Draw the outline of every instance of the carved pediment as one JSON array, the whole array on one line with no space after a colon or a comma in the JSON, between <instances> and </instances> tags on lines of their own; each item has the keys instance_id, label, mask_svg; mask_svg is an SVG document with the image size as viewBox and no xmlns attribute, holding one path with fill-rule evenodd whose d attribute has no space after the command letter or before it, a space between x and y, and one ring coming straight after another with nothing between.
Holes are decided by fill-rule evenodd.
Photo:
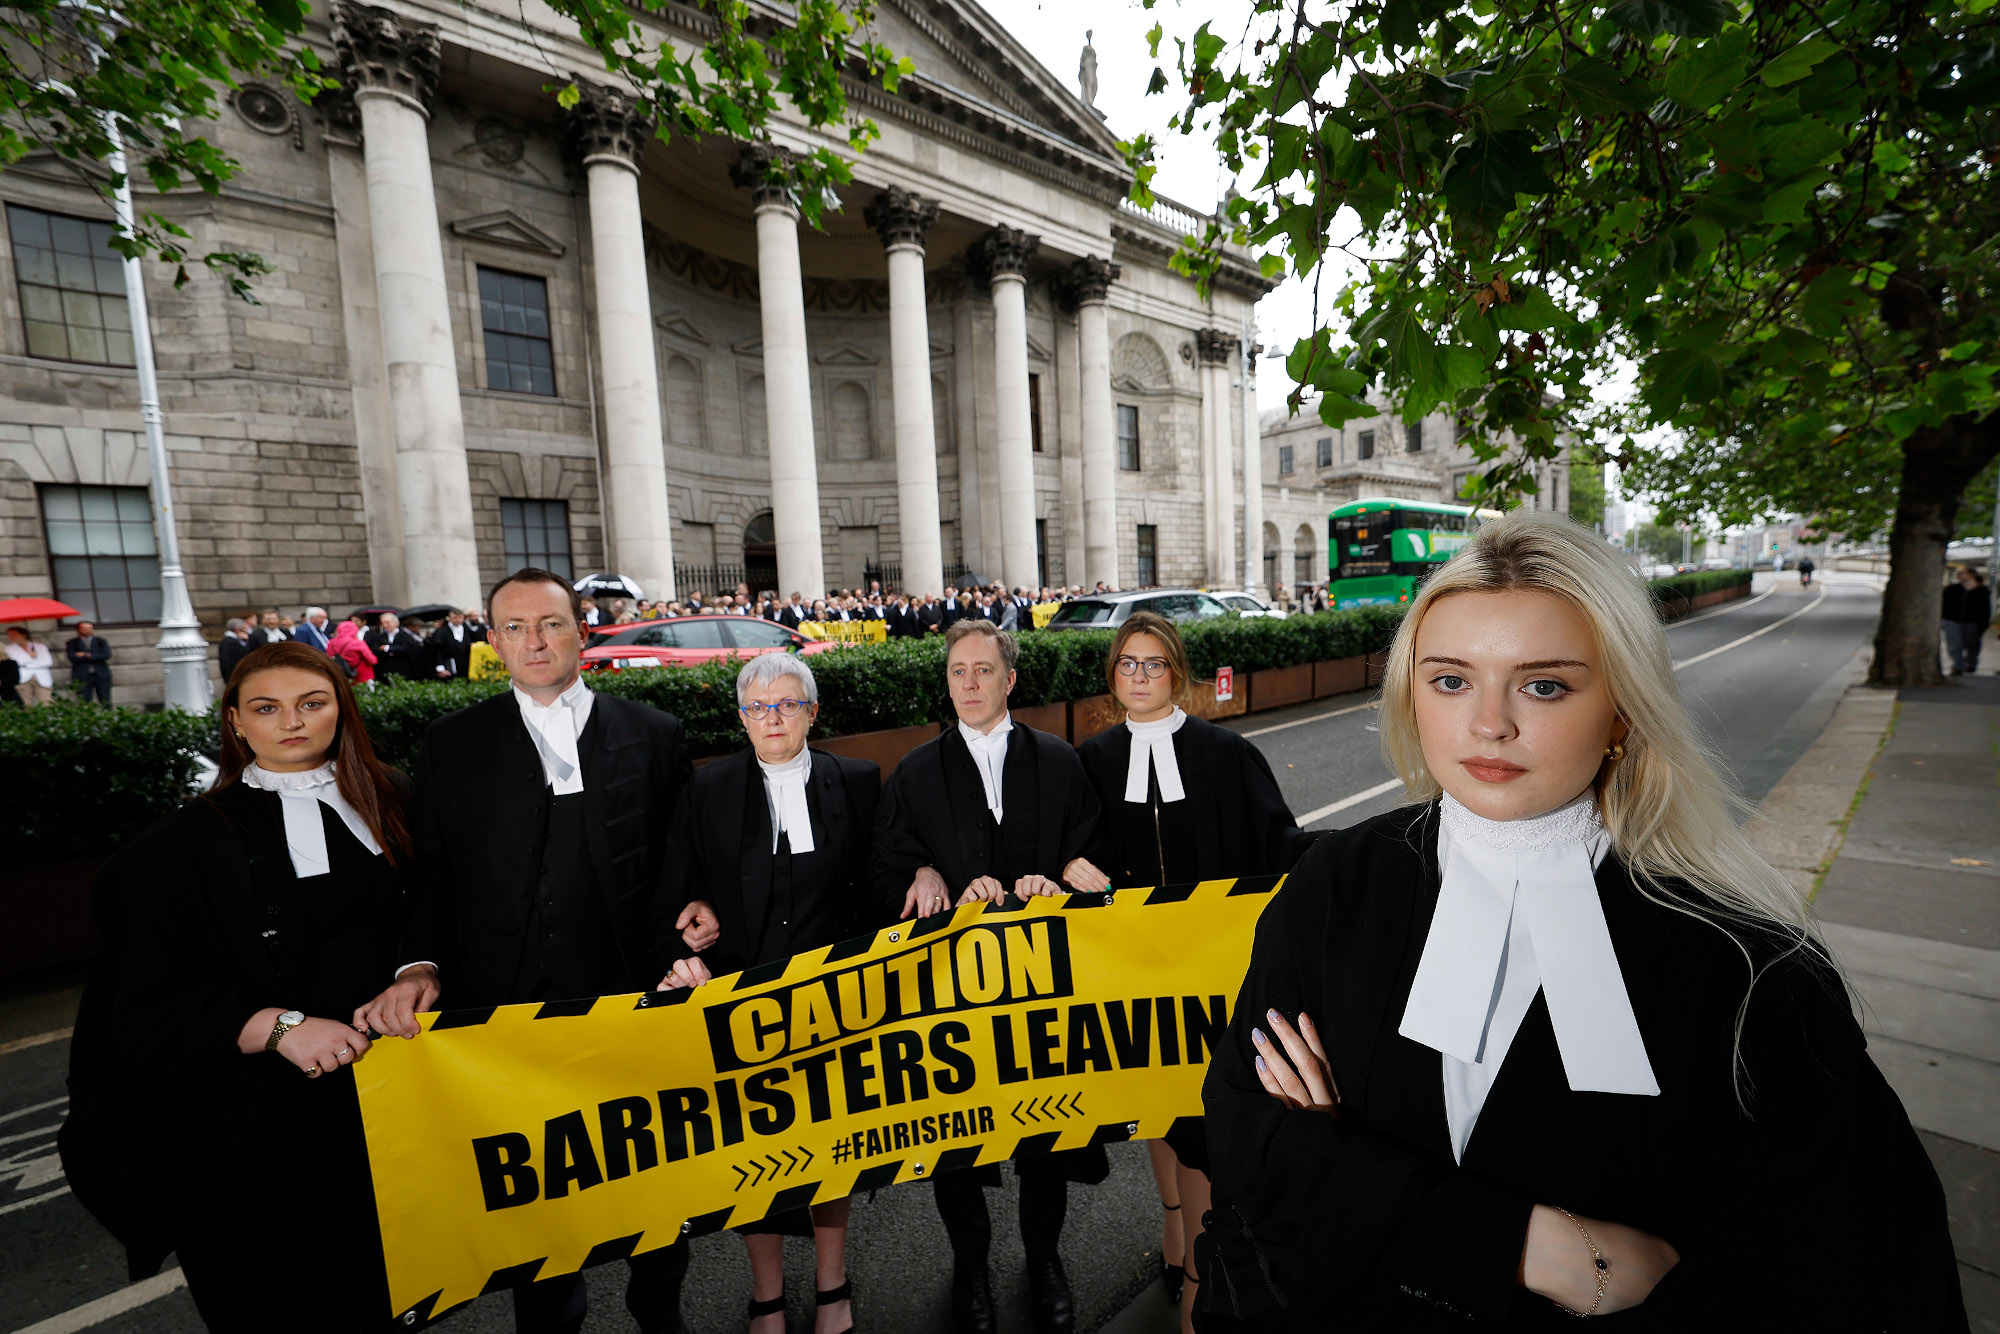
<instances>
[{"instance_id":1,"label":"carved pediment","mask_svg":"<svg viewBox=\"0 0 2000 1334\"><path fill-rule=\"evenodd\" d=\"M711 340L695 325L683 315L676 313L671 313L656 317L656 326L661 330L675 336L698 344L707 345Z\"/></svg>"},{"instance_id":2,"label":"carved pediment","mask_svg":"<svg viewBox=\"0 0 2000 1334\"><path fill-rule=\"evenodd\" d=\"M950 341L942 338L932 337L929 342L929 354L934 359L952 356L954 346Z\"/></svg>"},{"instance_id":3,"label":"carved pediment","mask_svg":"<svg viewBox=\"0 0 2000 1334\"><path fill-rule=\"evenodd\" d=\"M1044 361L1051 361L1055 358L1052 350L1042 343L1030 333L1025 339L1030 357Z\"/></svg>"},{"instance_id":4,"label":"carved pediment","mask_svg":"<svg viewBox=\"0 0 2000 1334\"><path fill-rule=\"evenodd\" d=\"M878 365L881 360L878 356L851 344L840 344L815 353L813 358L818 364L835 367L861 367Z\"/></svg>"},{"instance_id":5,"label":"carved pediment","mask_svg":"<svg viewBox=\"0 0 2000 1334\"><path fill-rule=\"evenodd\" d=\"M80 160L65 158L52 151L44 149L30 152L5 170L10 177L26 177L67 185L88 185L94 187L111 180L113 174L103 163L93 160ZM144 173L134 174L135 191Z\"/></svg>"},{"instance_id":6,"label":"carved pediment","mask_svg":"<svg viewBox=\"0 0 2000 1334\"><path fill-rule=\"evenodd\" d=\"M764 355L764 341L761 336L757 336L737 342L731 346L731 351L739 355L760 358Z\"/></svg>"},{"instance_id":7,"label":"carved pediment","mask_svg":"<svg viewBox=\"0 0 2000 1334\"><path fill-rule=\"evenodd\" d=\"M510 210L503 210L453 221L450 226L455 235L488 243L533 251L555 257L561 257L567 249L563 243Z\"/></svg>"}]
</instances>

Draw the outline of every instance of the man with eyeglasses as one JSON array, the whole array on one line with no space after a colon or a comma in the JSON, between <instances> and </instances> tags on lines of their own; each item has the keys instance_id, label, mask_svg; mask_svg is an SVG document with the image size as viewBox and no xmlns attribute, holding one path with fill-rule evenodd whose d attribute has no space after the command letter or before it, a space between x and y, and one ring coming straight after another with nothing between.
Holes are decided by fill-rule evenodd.
<instances>
[{"instance_id":1,"label":"man with eyeglasses","mask_svg":"<svg viewBox=\"0 0 2000 1334\"><path fill-rule=\"evenodd\" d=\"M637 992L659 984L672 959L649 948L654 911L670 858L667 832L693 774L679 719L641 704L588 690L579 677L585 613L568 582L546 570L525 568L502 579L489 596L493 646L510 673L512 690L437 720L424 735L417 771L416 840L421 867L398 950L404 962L386 990L354 1015L373 1032L412 1038L420 1031L414 1017L446 1000L454 1009ZM674 1334L688 1248L677 1244L633 1256L625 1304L646 1334ZM572 1273L514 1289L516 1328L523 1334L575 1334L586 1315L584 1277ZM716 940L714 910L692 901L676 915L682 954L706 948Z\"/></svg>"},{"instance_id":2,"label":"man with eyeglasses","mask_svg":"<svg viewBox=\"0 0 2000 1334\"><path fill-rule=\"evenodd\" d=\"M904 757L883 788L871 877L884 910L906 918L942 912L955 905L1104 889L1111 883L1100 869L1100 805L1074 749L1064 740L1012 722L1007 702L1015 681L1016 640L986 619L967 617L947 629L947 686L958 721ZM1058 1251L1067 1208L1067 1182L1101 1183L1109 1168L1102 1145L1019 1159L1020 1220L1036 1327L1045 1334L1067 1334L1074 1326L1073 1301ZM933 1187L954 1254L953 1319L959 1334L989 1334L997 1328L988 1263L992 1227L982 1189L1001 1183L996 1165L939 1174Z\"/></svg>"},{"instance_id":3,"label":"man with eyeglasses","mask_svg":"<svg viewBox=\"0 0 2000 1334\"><path fill-rule=\"evenodd\" d=\"M887 920L868 886L868 860L880 793L878 765L809 748L806 740L819 710L817 684L807 663L791 654L771 653L750 658L737 676L738 714L751 746L702 767L675 814L668 891L656 905L653 932L658 956L667 958L685 938L681 922L692 905L713 904L720 937L701 956L677 959L665 985L698 985L710 978L825 947L867 932ZM844 1330L852 1325L844 1257L850 1204L844 1197L741 1228L750 1252L753 1279L750 1334L784 1334L783 1236L814 1236L819 1327Z\"/></svg>"}]
</instances>

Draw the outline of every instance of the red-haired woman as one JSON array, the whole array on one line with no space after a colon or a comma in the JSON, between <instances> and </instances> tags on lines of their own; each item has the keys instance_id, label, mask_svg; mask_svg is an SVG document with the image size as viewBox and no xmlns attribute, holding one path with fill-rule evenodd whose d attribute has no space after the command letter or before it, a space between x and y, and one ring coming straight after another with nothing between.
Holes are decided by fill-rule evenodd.
<instances>
[{"instance_id":1,"label":"red-haired woman","mask_svg":"<svg viewBox=\"0 0 2000 1334\"><path fill-rule=\"evenodd\" d=\"M390 1324L386 1283L351 1066L369 1052L369 1037L346 1021L396 965L393 948L411 860L407 781L377 761L342 671L323 651L283 641L251 650L233 672L223 695L221 768L212 789L118 851L104 865L93 894L101 947L76 1020L62 1161L76 1195L125 1245L133 1279L155 1272L168 1252L177 1252L201 1317L212 1331L356 1331Z\"/></svg>"}]
</instances>

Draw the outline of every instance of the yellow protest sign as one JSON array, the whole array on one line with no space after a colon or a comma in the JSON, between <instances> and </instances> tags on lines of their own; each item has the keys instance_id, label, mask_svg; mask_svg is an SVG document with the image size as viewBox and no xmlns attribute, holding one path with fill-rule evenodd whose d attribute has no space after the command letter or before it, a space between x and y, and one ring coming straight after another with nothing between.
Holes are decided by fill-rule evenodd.
<instances>
[{"instance_id":1,"label":"yellow protest sign","mask_svg":"<svg viewBox=\"0 0 2000 1334\"><path fill-rule=\"evenodd\" d=\"M1035 604L1031 608L1034 628L1039 630L1046 627L1063 604L1059 602L1044 602Z\"/></svg>"},{"instance_id":2,"label":"yellow protest sign","mask_svg":"<svg viewBox=\"0 0 2000 1334\"><path fill-rule=\"evenodd\" d=\"M802 622L799 631L809 638L838 642L861 643L886 643L887 635L886 622L878 620L856 620L850 621Z\"/></svg>"},{"instance_id":3,"label":"yellow protest sign","mask_svg":"<svg viewBox=\"0 0 2000 1334\"><path fill-rule=\"evenodd\" d=\"M1163 1135L1177 1118L1197 1115L1208 1053L1221 1041L1248 961L1256 919L1280 880L1269 877L965 907L679 991L431 1014L416 1040L378 1042L356 1071L395 1314L408 1328L426 1324L499 1284L559 1275L817 1202L1018 1156Z\"/></svg>"}]
</instances>

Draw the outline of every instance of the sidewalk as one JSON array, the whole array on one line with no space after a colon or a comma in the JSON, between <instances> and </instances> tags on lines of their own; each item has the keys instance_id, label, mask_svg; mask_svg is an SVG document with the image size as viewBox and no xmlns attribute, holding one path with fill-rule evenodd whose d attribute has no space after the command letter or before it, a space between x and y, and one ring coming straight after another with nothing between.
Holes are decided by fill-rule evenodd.
<instances>
[{"instance_id":1,"label":"sidewalk","mask_svg":"<svg viewBox=\"0 0 2000 1334\"><path fill-rule=\"evenodd\" d=\"M1767 854L1815 897L1826 937L1859 997L1872 1056L1900 1095L1943 1181L1973 1331L2000 1334L2000 678L1982 674L1929 690L1850 690L1823 736L1768 797L1751 832Z\"/></svg>"}]
</instances>

